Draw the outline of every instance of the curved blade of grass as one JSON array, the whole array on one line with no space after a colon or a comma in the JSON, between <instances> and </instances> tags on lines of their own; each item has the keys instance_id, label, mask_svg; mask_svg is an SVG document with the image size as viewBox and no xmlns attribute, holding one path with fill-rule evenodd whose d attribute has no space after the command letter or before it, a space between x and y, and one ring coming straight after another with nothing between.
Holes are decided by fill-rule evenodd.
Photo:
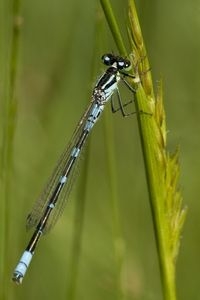
<instances>
[{"instance_id":1,"label":"curved blade of grass","mask_svg":"<svg viewBox=\"0 0 200 300\"><path fill-rule=\"evenodd\" d=\"M81 251L82 238L84 230L84 220L86 200L87 184L88 178L87 173L88 175L89 158L90 142L89 142L86 155L84 162L83 169L84 176L81 176L81 179L78 191L77 201L78 199L80 200L75 202L75 207L74 226L72 236L73 237L70 261L70 267L68 268L70 271L69 283L68 288L67 295L66 299L72 299L70 300L76 299L77 284L79 268L80 263Z\"/></svg>"},{"instance_id":2,"label":"curved blade of grass","mask_svg":"<svg viewBox=\"0 0 200 300\"><path fill-rule=\"evenodd\" d=\"M4 73L8 74L6 81L4 104L3 137L1 155L1 176L3 201L2 202L2 227L1 242L3 251L2 260L2 264L1 274L3 278L2 282L1 295L0 299L7 299L9 290L7 286L8 282L8 271L7 273L9 262L9 226L10 222L9 218L11 209L10 193L11 185L11 175L13 164L13 147L16 124L17 107L16 94L15 96L16 86L17 71L18 59L20 32L22 21L20 16L21 0L13 0L10 15L11 24L10 39L9 59L8 64L8 70Z\"/></svg>"},{"instance_id":3,"label":"curved blade of grass","mask_svg":"<svg viewBox=\"0 0 200 300\"><path fill-rule=\"evenodd\" d=\"M104 13L110 29L112 33L114 39L118 49L121 55L126 56L127 56L127 53L126 48L124 44L123 39L120 32L116 19L114 15L113 10L111 6L110 1L106 0L100 0L101 5L103 9Z\"/></svg>"},{"instance_id":4,"label":"curved blade of grass","mask_svg":"<svg viewBox=\"0 0 200 300\"><path fill-rule=\"evenodd\" d=\"M79 183L77 199L75 206L75 210L74 225L72 236L72 245L70 261L70 275L67 293L67 299L71 300L76 299L77 283L78 279L79 269L81 254L81 250L82 238L84 231L84 218L85 212L86 198L88 178L88 174L90 155L90 147L91 139L88 140L87 146L87 150L84 156L84 161L82 167L82 175ZM96 53L96 49L98 49L99 37L102 30L101 21L98 17L95 26L95 35L94 44L93 51L94 49L91 65L91 80L96 73L97 66ZM91 91L87 94L86 103L91 96Z\"/></svg>"},{"instance_id":5,"label":"curved blade of grass","mask_svg":"<svg viewBox=\"0 0 200 300\"><path fill-rule=\"evenodd\" d=\"M110 117L110 111L107 110L105 111L104 128L105 144L107 161L108 183L110 190L111 212L112 227L113 241L114 252L116 265L116 283L117 299L126 299L126 291L124 287L125 286L123 277L125 268L125 255L126 247L124 238L122 232L122 228L120 215L119 198L119 193L118 188L119 184L117 176L116 165L115 151L114 140L114 133L112 121Z\"/></svg>"},{"instance_id":6,"label":"curved blade of grass","mask_svg":"<svg viewBox=\"0 0 200 300\"><path fill-rule=\"evenodd\" d=\"M162 84L158 87L156 98L154 95L153 88L146 51L136 11L135 5L133 0L129 0L129 9L130 29L129 33L133 51L141 62L139 71L141 81L138 87L136 95L137 97L136 106L138 113L138 122L144 159L148 189L152 213L158 253L161 274L161 278L163 289L163 295L165 300L176 300L175 264L179 248L180 240L180 235L186 214L186 209L182 209L182 199L178 185L179 172L178 157L178 150L171 156L166 149L166 131L165 114L163 105ZM151 115L145 113L141 113L141 111L150 113Z\"/></svg>"},{"instance_id":7,"label":"curved blade of grass","mask_svg":"<svg viewBox=\"0 0 200 300\"><path fill-rule=\"evenodd\" d=\"M105 112L104 125L105 147L106 151L107 163L108 181L110 189L111 213L113 241L114 253L116 265L115 276L115 283L116 295L117 299L126 299L126 293L124 281L125 259L125 247L126 247L122 231L119 207L118 186L119 186L116 169L115 149L114 144L114 138L113 127L112 122L110 118L110 111L106 110ZM106 19L111 30L113 36L118 48L120 54L127 57L127 52L123 42L123 40L111 6L109 1L105 0L100 0Z\"/></svg>"},{"instance_id":8,"label":"curved blade of grass","mask_svg":"<svg viewBox=\"0 0 200 300\"><path fill-rule=\"evenodd\" d=\"M151 76L149 69L149 64L135 7L134 0L129 0L129 17L130 21L129 34L134 60L132 65L136 64L135 72L139 80L139 84L137 84L136 101L136 109L138 113L138 122L145 167L148 188L153 220L160 267L163 290L163 295L165 300L176 300L175 264L179 248L180 240L180 235L186 214L186 209L182 209L182 198L178 186L179 171L178 158L178 151L173 155L169 154L166 149L166 130L165 115L162 97L162 83L158 88L157 97L154 96L153 86ZM126 53L121 36L110 5L108 0L102 1L105 14L112 33L119 50L121 54Z\"/></svg>"}]
</instances>

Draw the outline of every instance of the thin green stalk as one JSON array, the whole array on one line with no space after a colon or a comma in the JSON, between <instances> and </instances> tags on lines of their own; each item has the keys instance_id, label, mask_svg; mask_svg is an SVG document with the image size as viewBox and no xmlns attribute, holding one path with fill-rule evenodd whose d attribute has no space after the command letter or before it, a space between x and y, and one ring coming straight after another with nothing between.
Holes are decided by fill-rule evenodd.
<instances>
[{"instance_id":1,"label":"thin green stalk","mask_svg":"<svg viewBox=\"0 0 200 300\"><path fill-rule=\"evenodd\" d=\"M8 64L9 68L5 95L4 108L5 111L4 116L3 130L2 153L2 159L1 163L2 169L1 176L2 182L3 204L2 202L3 210L3 218L2 222L3 226L2 243L3 252L2 259L3 263L2 270L3 282L1 290L1 299L7 299L7 287L6 282L8 282L8 278L7 271L9 260L8 246L9 240L9 214L11 210L10 194L11 182L11 177L13 162L13 147L16 124L17 107L16 94L15 96L16 86L17 70L19 45L21 22L20 12L21 4L21 0L14 0L12 4L11 19L12 24L10 46L10 52Z\"/></svg>"},{"instance_id":2,"label":"thin green stalk","mask_svg":"<svg viewBox=\"0 0 200 300\"><path fill-rule=\"evenodd\" d=\"M106 109L105 114L105 128L104 132L105 136L105 143L108 171L108 181L110 188L110 195L112 211L112 220L114 248L116 264L117 269L116 272L116 288L118 291L118 299L125 299L125 293L124 286L123 277L125 262L125 242L122 233L122 229L120 217L119 204L119 199L118 182L116 168L115 148L114 145L114 135L112 122L110 118L110 113Z\"/></svg>"},{"instance_id":3,"label":"thin green stalk","mask_svg":"<svg viewBox=\"0 0 200 300\"><path fill-rule=\"evenodd\" d=\"M129 1L130 36L133 52L139 62L139 66L136 72L140 81L138 85L136 94L137 98L136 104L136 108L138 112L138 122L145 167L148 188L151 207L158 254L163 290L163 296L165 300L176 300L176 260L179 248L180 240L180 235L186 214L186 210L182 208L182 199L178 185L179 172L178 157L177 150L174 155L170 155L167 151L166 146L166 129L165 114L163 105L162 84L158 87L156 98L154 95L153 88L147 55L135 7L134 0Z\"/></svg>"},{"instance_id":4,"label":"thin green stalk","mask_svg":"<svg viewBox=\"0 0 200 300\"><path fill-rule=\"evenodd\" d=\"M88 175L87 177L88 172L89 158L89 151L90 147L88 147L88 149L86 157L84 161L83 172L85 174L81 179L78 192L77 199L75 207L74 228L72 236L73 236L71 255L70 262L70 272L69 285L66 299L70 299L71 300L76 299L77 282L78 278L78 273L80 261L81 251L82 238L83 234L84 226L85 204L86 200L87 183Z\"/></svg>"},{"instance_id":5,"label":"thin green stalk","mask_svg":"<svg viewBox=\"0 0 200 300\"><path fill-rule=\"evenodd\" d=\"M123 276L125 263L125 243L122 232L121 219L120 221L119 203L118 182L116 169L115 167L116 165L114 141L114 136L112 123L106 111L105 112L104 132L105 138L105 143L108 171L108 177L110 189L110 196L112 212L112 218L113 242L115 258L116 266L116 281L117 299L125 299L126 295L124 288ZM105 0L100 0L105 16L113 35L115 41L118 47L120 53L125 56L127 55L126 49L112 8L109 1Z\"/></svg>"},{"instance_id":6,"label":"thin green stalk","mask_svg":"<svg viewBox=\"0 0 200 300\"><path fill-rule=\"evenodd\" d=\"M186 214L186 209L182 209L182 198L178 186L179 170L177 150L174 155L170 155L166 149L166 130L165 115L162 96L162 84L158 88L157 95L155 98L147 55L136 11L135 5L133 0L129 0L129 18L130 22L129 31L129 36L133 54L132 61L136 78L133 82L133 86L137 89L136 94L136 105L137 115L145 168L153 221L156 240L163 292L163 296L165 300L176 300L176 289L175 274L176 260L178 253L180 242L180 235ZM119 38L120 34L115 32L118 27L113 19L113 14L110 7L109 1L104 1L109 9L105 13L112 33L121 54L126 53L126 51L120 49L123 44Z\"/></svg>"},{"instance_id":7,"label":"thin green stalk","mask_svg":"<svg viewBox=\"0 0 200 300\"><path fill-rule=\"evenodd\" d=\"M76 201L75 210L74 224L72 246L70 261L71 263L70 270L70 274L69 282L66 299L70 299L71 300L76 299L77 284L79 267L80 262L82 238L84 229L84 220L86 200L87 185L88 177L89 160L90 154L89 155L90 149L90 138L87 147L87 151L84 160L82 170L82 174L85 174L81 178L79 186L78 191L77 199L80 201ZM95 28L95 32L94 49L98 48L97 46L99 42L99 36L102 28L98 18ZM91 65L92 75L93 78L93 74L96 69L96 58L94 54ZM87 99L92 96L90 94L85 98Z\"/></svg>"},{"instance_id":8,"label":"thin green stalk","mask_svg":"<svg viewBox=\"0 0 200 300\"><path fill-rule=\"evenodd\" d=\"M126 56L127 54L126 48L124 44L123 39L122 37L115 17L109 0L100 0L100 2L104 12L106 18L111 31L114 39L121 55Z\"/></svg>"}]
</instances>

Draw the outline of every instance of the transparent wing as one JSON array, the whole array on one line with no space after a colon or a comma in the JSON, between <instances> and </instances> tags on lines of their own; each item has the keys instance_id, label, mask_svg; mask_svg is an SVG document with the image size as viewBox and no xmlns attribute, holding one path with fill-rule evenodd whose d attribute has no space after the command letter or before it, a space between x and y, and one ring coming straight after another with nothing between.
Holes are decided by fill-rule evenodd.
<instances>
[{"instance_id":1,"label":"transparent wing","mask_svg":"<svg viewBox=\"0 0 200 300\"><path fill-rule=\"evenodd\" d=\"M90 110L92 105L92 101L83 115L74 132L70 142L61 156L52 174L47 183L45 188L38 199L35 203L32 210L27 217L26 226L27 230L33 227L36 227L40 220L48 204L49 200L57 185L60 179L63 174L63 171L69 158L71 154L72 149L76 143L79 139L88 116L90 114ZM53 227L63 211L69 195L74 181L76 172L78 168L77 167L80 160L81 153L77 158L69 177L62 190L60 193L59 198L54 209L52 210L51 214L48 219L47 223L43 232L46 233Z\"/></svg>"}]
</instances>

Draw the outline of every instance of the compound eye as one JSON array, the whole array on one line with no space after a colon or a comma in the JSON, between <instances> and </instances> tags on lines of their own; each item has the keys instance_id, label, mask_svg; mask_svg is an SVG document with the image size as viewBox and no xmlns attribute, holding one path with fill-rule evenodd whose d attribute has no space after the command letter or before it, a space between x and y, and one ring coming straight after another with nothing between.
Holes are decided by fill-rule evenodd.
<instances>
[{"instance_id":1,"label":"compound eye","mask_svg":"<svg viewBox=\"0 0 200 300\"><path fill-rule=\"evenodd\" d=\"M125 65L124 68L126 69L130 68L131 64L132 63L128 60L126 60L124 61Z\"/></svg>"},{"instance_id":2,"label":"compound eye","mask_svg":"<svg viewBox=\"0 0 200 300\"><path fill-rule=\"evenodd\" d=\"M117 63L118 69L124 69L125 67L125 63L122 59L120 62L120 59Z\"/></svg>"},{"instance_id":3,"label":"compound eye","mask_svg":"<svg viewBox=\"0 0 200 300\"><path fill-rule=\"evenodd\" d=\"M108 66L111 66L115 61L115 56L114 58L113 54L104 54L102 57L103 63Z\"/></svg>"},{"instance_id":4,"label":"compound eye","mask_svg":"<svg viewBox=\"0 0 200 300\"><path fill-rule=\"evenodd\" d=\"M118 67L118 69L122 70L123 69L129 69L129 68L131 65L130 61L125 59L121 59L123 60L119 60L117 63Z\"/></svg>"}]
</instances>

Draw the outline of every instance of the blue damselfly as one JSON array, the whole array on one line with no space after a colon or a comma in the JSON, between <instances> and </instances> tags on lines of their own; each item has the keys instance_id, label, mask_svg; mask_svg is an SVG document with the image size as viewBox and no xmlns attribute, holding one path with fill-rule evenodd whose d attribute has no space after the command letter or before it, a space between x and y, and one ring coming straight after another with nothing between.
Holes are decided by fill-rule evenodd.
<instances>
[{"instance_id":1,"label":"blue damselfly","mask_svg":"<svg viewBox=\"0 0 200 300\"><path fill-rule=\"evenodd\" d=\"M71 179L73 176L76 165L82 149L91 130L103 111L105 106L109 99L111 99L111 106L113 112L120 110L123 116L127 115L124 110L124 106L122 103L118 88L118 84L120 80L133 92L135 91L124 78L129 77L134 78L136 77L125 72L130 70L131 65L130 61L122 57L111 54L106 54L102 56L103 63L108 67L97 82L93 90L91 101L79 122L75 130L69 145L63 153L51 177L39 199L35 204L32 211L27 218L27 228L36 228L21 258L14 271L12 279L18 284L22 283L25 274L33 256L36 247L42 235L49 231L55 223L63 210L63 208L69 194L71 185ZM118 95L117 96L119 107L115 109L111 98L114 92Z\"/></svg>"}]
</instances>

